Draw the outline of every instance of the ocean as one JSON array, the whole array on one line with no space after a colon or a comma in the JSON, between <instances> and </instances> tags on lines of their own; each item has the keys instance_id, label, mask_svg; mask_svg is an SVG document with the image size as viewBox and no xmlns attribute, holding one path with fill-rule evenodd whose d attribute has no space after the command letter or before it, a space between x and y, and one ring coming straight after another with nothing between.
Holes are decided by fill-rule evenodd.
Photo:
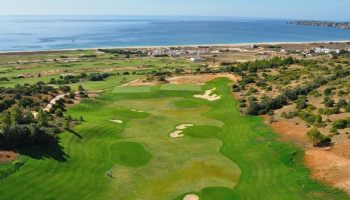
<instances>
[{"instance_id":1,"label":"ocean","mask_svg":"<svg viewBox=\"0 0 350 200\"><path fill-rule=\"evenodd\" d=\"M218 17L163 17L121 16L0 16L0 51L26 51L68 49L114 47L153 46L191 45L210 44L231 44L246 43L279 42L300 42L323 41L350 41L350 30L344 30L332 28L293 25L287 24L287 20L258 19L242 18Z\"/></svg>"}]
</instances>

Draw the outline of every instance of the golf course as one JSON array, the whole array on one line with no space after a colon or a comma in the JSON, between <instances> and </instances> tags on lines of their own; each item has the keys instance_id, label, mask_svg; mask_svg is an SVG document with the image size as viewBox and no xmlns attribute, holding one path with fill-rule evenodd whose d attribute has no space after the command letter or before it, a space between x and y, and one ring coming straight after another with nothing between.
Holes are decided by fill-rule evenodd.
<instances>
[{"instance_id":1,"label":"golf course","mask_svg":"<svg viewBox=\"0 0 350 200\"><path fill-rule=\"evenodd\" d=\"M231 90L231 80L224 78L219 78L202 85L161 85L153 86L115 87L94 98L86 99L68 109L67 113L76 118L83 116L84 122L61 134L58 148L49 146L48 154L35 157L35 152L41 149L26 149L34 155L21 157L25 164L7 177L0 179L0 200L23 200L27 199L48 200L103 199L128 200L169 200L197 199L204 200L267 199L271 200L330 199L349 199L345 193L309 179L309 171L303 164L303 151L292 144L280 142L277 135L264 123L261 117L241 116Z\"/></svg>"}]
</instances>

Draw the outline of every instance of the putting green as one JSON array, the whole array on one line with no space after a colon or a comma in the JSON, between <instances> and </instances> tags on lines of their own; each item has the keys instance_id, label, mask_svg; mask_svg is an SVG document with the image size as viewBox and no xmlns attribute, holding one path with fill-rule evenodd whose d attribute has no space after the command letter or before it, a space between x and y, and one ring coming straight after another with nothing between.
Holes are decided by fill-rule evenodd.
<instances>
[{"instance_id":1,"label":"putting green","mask_svg":"<svg viewBox=\"0 0 350 200\"><path fill-rule=\"evenodd\" d=\"M181 200L187 194L197 194L201 200L268 199L284 200L315 199L349 199L345 193L331 189L308 178L309 172L302 163L302 151L292 145L279 142L277 136L266 126L259 117L242 117L237 108L237 101L231 96L228 79L217 79L206 84L201 92L216 87L215 93L222 96L220 100L212 102L194 98L195 91L161 90L160 86L128 88L119 93L105 93L96 99L88 99L69 109L69 113L76 119L83 115L86 122L74 127L74 134L68 132L61 135L60 148L52 150L50 155L31 157L20 170L6 178L0 180L0 199L36 199L40 200L53 199L65 200L86 199L151 200ZM180 124L195 124L183 131L184 138L172 138L168 135ZM112 123L111 119L119 119L124 123ZM39 150L27 149L28 151L40 153ZM111 172L113 176L107 176L105 172Z\"/></svg>"}]
</instances>

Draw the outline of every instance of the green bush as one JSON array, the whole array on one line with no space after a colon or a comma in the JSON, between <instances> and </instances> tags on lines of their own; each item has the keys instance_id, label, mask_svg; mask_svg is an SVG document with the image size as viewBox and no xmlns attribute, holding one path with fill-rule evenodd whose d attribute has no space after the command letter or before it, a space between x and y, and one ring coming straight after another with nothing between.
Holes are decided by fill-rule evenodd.
<instances>
[{"instance_id":1,"label":"green bush","mask_svg":"<svg viewBox=\"0 0 350 200\"><path fill-rule=\"evenodd\" d=\"M313 128L307 133L308 139L309 137L310 142L312 142L315 147L317 146L321 146L325 144L327 144L331 142L331 138L330 138L326 136L325 136L319 132L317 128Z\"/></svg>"}]
</instances>

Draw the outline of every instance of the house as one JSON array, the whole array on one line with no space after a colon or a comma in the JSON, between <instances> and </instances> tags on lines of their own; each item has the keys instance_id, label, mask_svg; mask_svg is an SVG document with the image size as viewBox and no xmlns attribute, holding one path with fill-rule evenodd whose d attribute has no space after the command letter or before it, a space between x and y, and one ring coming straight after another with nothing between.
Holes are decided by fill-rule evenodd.
<instances>
[{"instance_id":1,"label":"house","mask_svg":"<svg viewBox=\"0 0 350 200\"><path fill-rule=\"evenodd\" d=\"M206 60L202 58L201 58L199 54L199 53L198 51L196 57L192 57L190 60L192 61L190 62L200 62Z\"/></svg>"}]
</instances>

